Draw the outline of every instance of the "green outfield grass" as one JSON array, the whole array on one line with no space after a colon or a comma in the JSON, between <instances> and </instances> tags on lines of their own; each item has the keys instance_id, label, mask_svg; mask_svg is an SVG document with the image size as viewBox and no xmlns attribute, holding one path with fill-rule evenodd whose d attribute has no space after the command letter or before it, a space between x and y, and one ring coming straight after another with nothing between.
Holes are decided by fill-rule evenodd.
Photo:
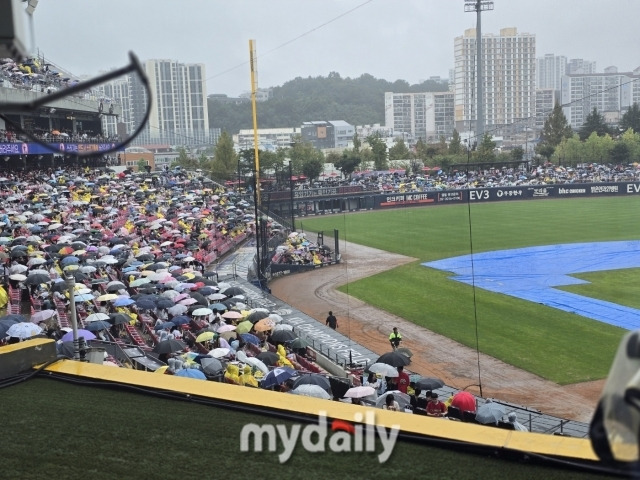
<instances>
[{"instance_id":1,"label":"green outfield grass","mask_svg":"<svg viewBox=\"0 0 640 480\"><path fill-rule=\"evenodd\" d=\"M343 286L341 290L362 300L471 347L476 348L476 317L479 349L483 352L560 384L567 384L602 378L606 376L624 330L582 317L507 296L475 289L476 309L472 287L449 279L448 273L424 267L420 263L465 254L530 246L582 242L632 240L640 238L640 224L637 220L640 197L604 198L524 201L406 208L300 219L303 230L320 231L339 230L341 239L418 258L416 262ZM638 272L630 270L585 275L579 278L595 279L597 283L570 287L571 291L639 308L633 289Z\"/></svg>"}]
</instances>

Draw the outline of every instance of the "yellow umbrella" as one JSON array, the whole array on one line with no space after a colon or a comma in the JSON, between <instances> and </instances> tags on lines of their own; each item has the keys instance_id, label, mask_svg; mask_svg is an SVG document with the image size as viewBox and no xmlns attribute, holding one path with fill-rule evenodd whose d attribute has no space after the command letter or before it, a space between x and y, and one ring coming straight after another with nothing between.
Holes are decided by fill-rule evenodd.
<instances>
[{"instance_id":1,"label":"yellow umbrella","mask_svg":"<svg viewBox=\"0 0 640 480\"><path fill-rule=\"evenodd\" d=\"M215 332L209 331L207 331L202 333L196 337L196 342L204 342L212 340L215 336Z\"/></svg>"},{"instance_id":2,"label":"yellow umbrella","mask_svg":"<svg viewBox=\"0 0 640 480\"><path fill-rule=\"evenodd\" d=\"M157 373L164 374L169 367L167 366L169 365L164 365L155 370L154 373Z\"/></svg>"},{"instance_id":3,"label":"yellow umbrella","mask_svg":"<svg viewBox=\"0 0 640 480\"><path fill-rule=\"evenodd\" d=\"M146 277L147 276L153 275L157 272L155 272L151 270L144 270L140 272L141 275Z\"/></svg>"},{"instance_id":4,"label":"yellow umbrella","mask_svg":"<svg viewBox=\"0 0 640 480\"><path fill-rule=\"evenodd\" d=\"M237 325L236 332L241 334L242 333L248 333L254 325L249 321L243 321Z\"/></svg>"},{"instance_id":5,"label":"yellow umbrella","mask_svg":"<svg viewBox=\"0 0 640 480\"><path fill-rule=\"evenodd\" d=\"M97 301L109 301L118 298L118 295L114 294L105 294L98 297L97 296Z\"/></svg>"}]
</instances>

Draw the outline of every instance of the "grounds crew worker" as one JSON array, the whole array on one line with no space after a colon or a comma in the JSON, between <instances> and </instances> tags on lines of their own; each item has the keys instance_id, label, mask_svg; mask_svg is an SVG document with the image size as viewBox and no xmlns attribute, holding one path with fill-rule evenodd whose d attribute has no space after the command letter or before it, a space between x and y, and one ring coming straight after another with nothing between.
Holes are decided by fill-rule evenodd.
<instances>
[{"instance_id":1,"label":"grounds crew worker","mask_svg":"<svg viewBox=\"0 0 640 480\"><path fill-rule=\"evenodd\" d=\"M389 340L393 350L396 350L400 344L402 340L402 336L401 335L398 331L397 327L394 327L392 332L389 336Z\"/></svg>"}]
</instances>

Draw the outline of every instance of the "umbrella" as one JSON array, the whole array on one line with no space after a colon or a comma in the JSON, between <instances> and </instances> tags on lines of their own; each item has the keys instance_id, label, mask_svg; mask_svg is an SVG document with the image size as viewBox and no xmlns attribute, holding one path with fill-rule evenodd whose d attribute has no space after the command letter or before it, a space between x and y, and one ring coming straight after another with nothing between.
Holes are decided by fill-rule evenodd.
<instances>
[{"instance_id":1,"label":"umbrella","mask_svg":"<svg viewBox=\"0 0 640 480\"><path fill-rule=\"evenodd\" d=\"M183 350L188 347L182 342L178 340L174 339L169 339L160 342L154 347L153 352L160 354L166 354L175 352Z\"/></svg>"},{"instance_id":2,"label":"umbrella","mask_svg":"<svg viewBox=\"0 0 640 480\"><path fill-rule=\"evenodd\" d=\"M264 374L266 374L269 372L269 368L266 366L264 362L255 357L247 357L246 361L244 362L259 370Z\"/></svg>"},{"instance_id":3,"label":"umbrella","mask_svg":"<svg viewBox=\"0 0 640 480\"><path fill-rule=\"evenodd\" d=\"M243 295L246 293L245 292L242 288L238 287L230 287L221 292L223 294L227 297L231 297L239 295Z\"/></svg>"},{"instance_id":4,"label":"umbrella","mask_svg":"<svg viewBox=\"0 0 640 480\"><path fill-rule=\"evenodd\" d=\"M155 325L154 330L157 331L165 329L170 329L176 326L176 324L172 322L165 322Z\"/></svg>"},{"instance_id":5,"label":"umbrella","mask_svg":"<svg viewBox=\"0 0 640 480\"><path fill-rule=\"evenodd\" d=\"M129 323L132 319L130 316L122 313L117 313L113 314L109 314L109 321L114 325L125 324Z\"/></svg>"},{"instance_id":6,"label":"umbrella","mask_svg":"<svg viewBox=\"0 0 640 480\"><path fill-rule=\"evenodd\" d=\"M201 360L201 364L203 372L210 375L217 375L221 373L225 369L221 361L215 358L207 357L203 357Z\"/></svg>"},{"instance_id":7,"label":"umbrella","mask_svg":"<svg viewBox=\"0 0 640 480\"><path fill-rule=\"evenodd\" d=\"M74 301L75 303L93 300L94 298L92 294L82 294L74 296Z\"/></svg>"},{"instance_id":8,"label":"umbrella","mask_svg":"<svg viewBox=\"0 0 640 480\"><path fill-rule=\"evenodd\" d=\"M297 388L298 386L306 384L317 385L323 388L329 393L331 392L331 386L329 381L327 377L323 375L314 373L307 374L303 374L294 381L293 388Z\"/></svg>"},{"instance_id":9,"label":"umbrella","mask_svg":"<svg viewBox=\"0 0 640 480\"><path fill-rule=\"evenodd\" d=\"M25 280L28 278L24 275L20 274L13 274L9 276L9 279L20 282L26 281Z\"/></svg>"},{"instance_id":10,"label":"umbrella","mask_svg":"<svg viewBox=\"0 0 640 480\"><path fill-rule=\"evenodd\" d=\"M78 329L77 334L78 338L82 337L87 341L95 339L96 337L91 331L84 329ZM63 342L66 341L72 341L73 339L73 331L70 331L65 334L61 339Z\"/></svg>"},{"instance_id":11,"label":"umbrella","mask_svg":"<svg viewBox=\"0 0 640 480\"><path fill-rule=\"evenodd\" d=\"M254 345L260 345L261 341L258 337L252 334L248 333L243 333L239 335L245 343L250 343Z\"/></svg>"},{"instance_id":12,"label":"umbrella","mask_svg":"<svg viewBox=\"0 0 640 480\"><path fill-rule=\"evenodd\" d=\"M270 336L270 340L272 344L282 343L286 343L296 339L297 335L291 331L287 330L279 330L273 332Z\"/></svg>"},{"instance_id":13,"label":"umbrella","mask_svg":"<svg viewBox=\"0 0 640 480\"><path fill-rule=\"evenodd\" d=\"M267 318L260 320L255 324L253 325L253 329L257 332L262 332L267 331L273 329L275 325L272 321L271 319Z\"/></svg>"},{"instance_id":14,"label":"umbrella","mask_svg":"<svg viewBox=\"0 0 640 480\"><path fill-rule=\"evenodd\" d=\"M277 353L271 352L262 352L257 355L257 358L269 366L273 366L276 365L279 360L279 356Z\"/></svg>"},{"instance_id":15,"label":"umbrella","mask_svg":"<svg viewBox=\"0 0 640 480\"><path fill-rule=\"evenodd\" d=\"M408 365L410 362L409 358L403 354L396 351L392 351L394 352L389 352L382 355L377 359L375 363L385 363L395 367Z\"/></svg>"},{"instance_id":16,"label":"umbrella","mask_svg":"<svg viewBox=\"0 0 640 480\"><path fill-rule=\"evenodd\" d=\"M157 308L162 309L169 308L175 305L175 304L171 299L164 297L162 298L157 299L155 303Z\"/></svg>"},{"instance_id":17,"label":"umbrella","mask_svg":"<svg viewBox=\"0 0 640 480\"><path fill-rule=\"evenodd\" d=\"M52 317L56 314L56 310L41 310L43 311L34 312L36 313L32 314L30 318L31 322L36 324L47 320Z\"/></svg>"},{"instance_id":18,"label":"umbrella","mask_svg":"<svg viewBox=\"0 0 640 480\"><path fill-rule=\"evenodd\" d=\"M103 301L107 301L114 300L118 298L118 295L113 294L109 293L110 294L105 294L98 297L97 298L96 300L101 302Z\"/></svg>"},{"instance_id":19,"label":"umbrella","mask_svg":"<svg viewBox=\"0 0 640 480\"><path fill-rule=\"evenodd\" d=\"M108 318L110 318L108 314L103 313L99 312L100 313L94 313L88 316L85 320L85 322L105 321L110 319Z\"/></svg>"},{"instance_id":20,"label":"umbrella","mask_svg":"<svg viewBox=\"0 0 640 480\"><path fill-rule=\"evenodd\" d=\"M331 395L324 389L321 386L309 384L303 384L290 391L293 394L307 396L324 399L331 399Z\"/></svg>"},{"instance_id":21,"label":"umbrella","mask_svg":"<svg viewBox=\"0 0 640 480\"><path fill-rule=\"evenodd\" d=\"M119 282L110 282L107 286L106 288L107 292L112 293L116 292L120 290L126 290L126 286L123 283ZM102 295L105 296L107 295Z\"/></svg>"},{"instance_id":22,"label":"umbrella","mask_svg":"<svg viewBox=\"0 0 640 480\"><path fill-rule=\"evenodd\" d=\"M311 344L306 340L301 338L297 338L290 342L289 344L289 348L294 349L306 349Z\"/></svg>"},{"instance_id":23,"label":"umbrella","mask_svg":"<svg viewBox=\"0 0 640 480\"><path fill-rule=\"evenodd\" d=\"M260 320L269 316L269 312L264 310L256 310L258 311L254 311L247 316L246 320L250 321L253 323L255 323Z\"/></svg>"},{"instance_id":24,"label":"umbrella","mask_svg":"<svg viewBox=\"0 0 640 480\"><path fill-rule=\"evenodd\" d=\"M230 353L230 349L229 348L225 348L219 347L220 348L215 348L209 352L209 355L213 357L214 358L222 358L226 356Z\"/></svg>"},{"instance_id":25,"label":"umbrella","mask_svg":"<svg viewBox=\"0 0 640 480\"><path fill-rule=\"evenodd\" d=\"M7 336L6 333L9 328L13 325L19 323L18 321L12 319L6 318L2 318L4 319L0 319L0 338L3 338Z\"/></svg>"},{"instance_id":26,"label":"umbrella","mask_svg":"<svg viewBox=\"0 0 640 480\"><path fill-rule=\"evenodd\" d=\"M25 281L25 285L39 285L39 284L51 282L51 279L49 275L39 274L32 274L27 277Z\"/></svg>"},{"instance_id":27,"label":"umbrella","mask_svg":"<svg viewBox=\"0 0 640 480\"><path fill-rule=\"evenodd\" d=\"M400 347L396 349L396 353L397 352L401 353L410 358L414 355L413 354L410 349L409 349L405 347Z\"/></svg>"},{"instance_id":28,"label":"umbrella","mask_svg":"<svg viewBox=\"0 0 640 480\"><path fill-rule=\"evenodd\" d=\"M224 311L227 309L227 306L221 303L215 303L210 305L209 304L209 308L215 311L223 312ZM210 294L209 299L211 296Z\"/></svg>"},{"instance_id":29,"label":"umbrella","mask_svg":"<svg viewBox=\"0 0 640 480\"><path fill-rule=\"evenodd\" d=\"M136 287L141 286L146 284L151 283L151 279L150 281L147 277L145 277L132 281L130 284L131 287Z\"/></svg>"},{"instance_id":30,"label":"umbrella","mask_svg":"<svg viewBox=\"0 0 640 480\"><path fill-rule=\"evenodd\" d=\"M14 337L22 339L26 339L42 333L42 329L34 323L30 322L20 322L12 325L7 329L6 335L10 337Z\"/></svg>"},{"instance_id":31,"label":"umbrella","mask_svg":"<svg viewBox=\"0 0 640 480\"><path fill-rule=\"evenodd\" d=\"M226 319L238 319L243 317L243 316L240 312L234 311L229 311L222 314L222 317Z\"/></svg>"},{"instance_id":32,"label":"umbrella","mask_svg":"<svg viewBox=\"0 0 640 480\"><path fill-rule=\"evenodd\" d=\"M236 332L240 334L242 334L250 332L253 326L250 321L243 321L238 324L236 328Z\"/></svg>"},{"instance_id":33,"label":"umbrella","mask_svg":"<svg viewBox=\"0 0 640 480\"><path fill-rule=\"evenodd\" d=\"M94 321L88 324L85 328L87 330L91 332L96 332L96 331L109 329L112 325L108 322L103 320L98 320L100 321Z\"/></svg>"},{"instance_id":34,"label":"umbrella","mask_svg":"<svg viewBox=\"0 0 640 480\"><path fill-rule=\"evenodd\" d=\"M267 388L278 385L282 383L296 375L296 370L286 367L277 367L271 371L263 378L262 383L262 387Z\"/></svg>"},{"instance_id":35,"label":"umbrella","mask_svg":"<svg viewBox=\"0 0 640 480\"><path fill-rule=\"evenodd\" d=\"M461 411L465 411L476 412L476 401L474 396L468 392L462 391L455 394L452 400L451 405L457 408Z\"/></svg>"},{"instance_id":36,"label":"umbrella","mask_svg":"<svg viewBox=\"0 0 640 480\"><path fill-rule=\"evenodd\" d=\"M182 325L188 324L192 321L191 320L188 316L184 315L179 315L181 316L176 316L171 319L170 322L177 326Z\"/></svg>"},{"instance_id":37,"label":"umbrella","mask_svg":"<svg viewBox=\"0 0 640 480\"><path fill-rule=\"evenodd\" d=\"M478 407L475 418L479 423L484 424L495 424L500 421L501 421L506 412L503 406L497 403L490 401L486 401L488 402Z\"/></svg>"},{"instance_id":38,"label":"umbrella","mask_svg":"<svg viewBox=\"0 0 640 480\"><path fill-rule=\"evenodd\" d=\"M156 304L154 300L150 298L140 298L135 301L136 305L139 309L148 310L152 310L156 308Z\"/></svg>"},{"instance_id":39,"label":"umbrella","mask_svg":"<svg viewBox=\"0 0 640 480\"><path fill-rule=\"evenodd\" d=\"M343 398L345 394L350 388L350 384L346 380L336 377L329 377L329 381L334 398L338 399Z\"/></svg>"},{"instance_id":40,"label":"umbrella","mask_svg":"<svg viewBox=\"0 0 640 480\"><path fill-rule=\"evenodd\" d=\"M184 313L188 310L188 307L184 305L177 304L167 309L167 312L172 315L180 315Z\"/></svg>"},{"instance_id":41,"label":"umbrella","mask_svg":"<svg viewBox=\"0 0 640 480\"><path fill-rule=\"evenodd\" d=\"M361 398L373 395L377 392L373 387L367 386L356 386L358 387L353 387L348 390L344 395L345 398Z\"/></svg>"},{"instance_id":42,"label":"umbrella","mask_svg":"<svg viewBox=\"0 0 640 480\"><path fill-rule=\"evenodd\" d=\"M375 363L368 367L368 371L379 374L385 377L394 378L399 376L399 371L398 373L397 368L385 363Z\"/></svg>"},{"instance_id":43,"label":"umbrella","mask_svg":"<svg viewBox=\"0 0 640 480\"><path fill-rule=\"evenodd\" d=\"M195 340L197 342L204 342L212 340L215 336L215 332L209 331L205 331L197 336Z\"/></svg>"},{"instance_id":44,"label":"umbrella","mask_svg":"<svg viewBox=\"0 0 640 480\"><path fill-rule=\"evenodd\" d=\"M434 390L440 388L444 386L444 382L438 378L428 377L424 377L419 379L416 383L416 388L423 390Z\"/></svg>"},{"instance_id":45,"label":"umbrella","mask_svg":"<svg viewBox=\"0 0 640 480\"><path fill-rule=\"evenodd\" d=\"M207 308L199 308L195 310L192 313L193 316L201 316L210 315L214 312L211 309Z\"/></svg>"},{"instance_id":46,"label":"umbrella","mask_svg":"<svg viewBox=\"0 0 640 480\"><path fill-rule=\"evenodd\" d=\"M192 368L188 368L184 369L180 369L176 371L174 375L176 376L195 379L199 379L206 380L206 376L203 372L198 369Z\"/></svg>"},{"instance_id":47,"label":"umbrella","mask_svg":"<svg viewBox=\"0 0 640 480\"><path fill-rule=\"evenodd\" d=\"M389 395L393 395L395 401L397 401L400 407L401 411L404 410L405 407L410 406L410 396L398 390L396 390L386 392L378 397L376 401L376 407L382 407L386 402L386 397Z\"/></svg>"}]
</instances>

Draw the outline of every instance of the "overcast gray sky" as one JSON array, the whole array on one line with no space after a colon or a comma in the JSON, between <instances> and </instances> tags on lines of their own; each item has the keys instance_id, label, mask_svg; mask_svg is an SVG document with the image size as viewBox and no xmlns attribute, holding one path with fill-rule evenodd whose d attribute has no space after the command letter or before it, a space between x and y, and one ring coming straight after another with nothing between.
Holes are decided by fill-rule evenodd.
<instances>
[{"instance_id":1,"label":"overcast gray sky","mask_svg":"<svg viewBox=\"0 0 640 480\"><path fill-rule=\"evenodd\" d=\"M258 85L263 88L280 85L296 77L325 76L334 70L344 77L357 77L364 73L390 81L403 79L413 84L434 75L446 77L454 63L453 40L468 28L475 27L476 13L464 13L464 0L89 0L40 0L34 15L35 45L47 58L76 75L94 75L101 71L125 65L131 50L142 60L158 58L206 64L207 93L223 93L233 96L250 90L249 59L249 39L255 39L258 59ZM631 71L640 65L640 30L638 23L640 4L637 0L495 0L494 10L483 13L483 33L498 33L502 27L516 27L518 31L536 34L537 57L549 53L595 61L599 72L613 64L621 71Z\"/></svg>"}]
</instances>

